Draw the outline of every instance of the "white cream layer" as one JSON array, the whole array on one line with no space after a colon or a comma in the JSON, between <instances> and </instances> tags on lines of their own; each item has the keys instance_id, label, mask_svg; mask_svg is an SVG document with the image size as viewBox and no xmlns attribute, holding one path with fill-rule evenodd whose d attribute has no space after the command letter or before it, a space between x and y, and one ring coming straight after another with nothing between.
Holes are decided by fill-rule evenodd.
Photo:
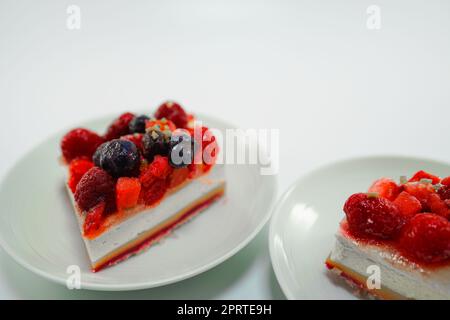
<instances>
[{"instance_id":1,"label":"white cream layer","mask_svg":"<svg viewBox=\"0 0 450 320\"><path fill-rule=\"evenodd\" d=\"M113 251L132 240L138 237L142 233L155 227L169 219L188 206L204 196L224 183L225 170L223 165L215 165L208 174L193 180L185 186L164 198L162 202L156 207L137 213L126 220L112 227L96 238L92 240L87 239L83 237L90 260L94 264ZM81 231L83 228L83 219L77 212L74 205L74 211L78 221ZM72 200L73 205L75 204L72 192L68 189L69 196Z\"/></svg>"},{"instance_id":2,"label":"white cream layer","mask_svg":"<svg viewBox=\"0 0 450 320\"><path fill-rule=\"evenodd\" d=\"M360 244L339 231L336 236L336 240L335 245L330 255L330 259L366 277L372 275L368 270L369 266L375 265L380 268L381 282L381 286L396 292L402 296L409 299L450 299L450 267L442 267L431 270L426 270L407 260L392 250L386 249L373 245Z\"/></svg>"}]
</instances>

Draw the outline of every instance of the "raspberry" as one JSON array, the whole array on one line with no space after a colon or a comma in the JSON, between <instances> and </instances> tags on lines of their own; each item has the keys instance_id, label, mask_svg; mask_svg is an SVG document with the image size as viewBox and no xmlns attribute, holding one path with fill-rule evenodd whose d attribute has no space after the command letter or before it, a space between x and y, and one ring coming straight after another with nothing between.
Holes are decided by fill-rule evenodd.
<instances>
[{"instance_id":1,"label":"raspberry","mask_svg":"<svg viewBox=\"0 0 450 320\"><path fill-rule=\"evenodd\" d=\"M71 161L69 167L69 176L68 185L74 194L78 183L84 174L95 165L89 160L85 158L78 158Z\"/></svg>"},{"instance_id":2,"label":"raspberry","mask_svg":"<svg viewBox=\"0 0 450 320\"><path fill-rule=\"evenodd\" d=\"M94 236L96 232L100 229L102 223L104 211L105 211L105 203L104 201L100 201L100 202L87 212L84 222L83 227L83 235L88 238L90 238Z\"/></svg>"},{"instance_id":3,"label":"raspberry","mask_svg":"<svg viewBox=\"0 0 450 320\"><path fill-rule=\"evenodd\" d=\"M441 184L446 186L450 186L450 176L448 177L447 177L443 179L442 178Z\"/></svg>"},{"instance_id":4,"label":"raspberry","mask_svg":"<svg viewBox=\"0 0 450 320\"><path fill-rule=\"evenodd\" d=\"M405 191L402 191L398 196L393 203L396 205L402 215L403 215L407 218L411 218L422 210L422 206L419 200Z\"/></svg>"},{"instance_id":5,"label":"raspberry","mask_svg":"<svg viewBox=\"0 0 450 320\"><path fill-rule=\"evenodd\" d=\"M115 212L115 182L111 176L105 171L97 167L93 167L83 175L76 188L75 195L75 201L82 211L88 211L102 201L105 201L105 213Z\"/></svg>"},{"instance_id":6,"label":"raspberry","mask_svg":"<svg viewBox=\"0 0 450 320\"><path fill-rule=\"evenodd\" d=\"M417 198L420 202L421 202L423 211L427 211L429 210L428 199L430 195L436 192L436 190L434 189L432 184L428 183L413 182L409 182L403 185L405 191Z\"/></svg>"},{"instance_id":7,"label":"raspberry","mask_svg":"<svg viewBox=\"0 0 450 320\"><path fill-rule=\"evenodd\" d=\"M440 199L442 198L437 194L431 194L429 197L428 202L431 212L444 217L444 218L449 219L450 217L450 209L444 200Z\"/></svg>"},{"instance_id":8,"label":"raspberry","mask_svg":"<svg viewBox=\"0 0 450 320\"><path fill-rule=\"evenodd\" d=\"M139 179L141 183L141 190L140 197L145 204L149 206L154 204L158 202L162 199L166 192L168 187L168 182L166 178L159 178L154 175L155 169L152 169L149 164L146 169L141 172Z\"/></svg>"},{"instance_id":9,"label":"raspberry","mask_svg":"<svg viewBox=\"0 0 450 320\"><path fill-rule=\"evenodd\" d=\"M426 172L422 170L416 172L413 176L408 182L418 182L423 179L428 179L432 180L432 184L436 184L440 182L441 180L440 178L436 176Z\"/></svg>"},{"instance_id":10,"label":"raspberry","mask_svg":"<svg viewBox=\"0 0 450 320\"><path fill-rule=\"evenodd\" d=\"M371 193L378 193L380 197L385 198L391 201L394 201L400 192L400 188L397 184L396 182L391 179L387 178L383 178L376 180L369 189L368 192Z\"/></svg>"},{"instance_id":11,"label":"raspberry","mask_svg":"<svg viewBox=\"0 0 450 320\"><path fill-rule=\"evenodd\" d=\"M131 134L123 136L119 139L127 140L133 142L136 146L141 154L143 153L143 146L142 142L143 138L144 135L141 133L133 133L135 134Z\"/></svg>"},{"instance_id":12,"label":"raspberry","mask_svg":"<svg viewBox=\"0 0 450 320\"><path fill-rule=\"evenodd\" d=\"M164 103L159 107L155 113L155 118L160 119L165 118L171 121L175 124L177 128L186 128L188 124L188 116L182 107L176 102L169 101Z\"/></svg>"},{"instance_id":13,"label":"raspberry","mask_svg":"<svg viewBox=\"0 0 450 320\"><path fill-rule=\"evenodd\" d=\"M174 188L180 185L187 179L188 179L190 172L188 168L180 168L178 169L174 169L172 173L169 178L169 188Z\"/></svg>"},{"instance_id":14,"label":"raspberry","mask_svg":"<svg viewBox=\"0 0 450 320\"><path fill-rule=\"evenodd\" d=\"M438 193L441 199L445 201L450 199L450 186L444 185L438 190Z\"/></svg>"},{"instance_id":15,"label":"raspberry","mask_svg":"<svg viewBox=\"0 0 450 320\"><path fill-rule=\"evenodd\" d=\"M62 151L63 156L66 162L69 162L75 158L84 157L91 158L93 154L99 145L103 143L103 138L98 135L94 132L83 128L77 128L70 131L62 138L60 146Z\"/></svg>"},{"instance_id":16,"label":"raspberry","mask_svg":"<svg viewBox=\"0 0 450 320\"><path fill-rule=\"evenodd\" d=\"M118 118L108 127L107 131L104 136L104 138L108 141L114 139L120 138L121 136L129 134L129 124L134 117L135 117L133 113L128 112L123 114Z\"/></svg>"},{"instance_id":17,"label":"raspberry","mask_svg":"<svg viewBox=\"0 0 450 320\"><path fill-rule=\"evenodd\" d=\"M173 169L172 168L169 164L168 158L167 157L156 155L152 163L150 164L149 169L153 177L164 179L171 173Z\"/></svg>"},{"instance_id":18,"label":"raspberry","mask_svg":"<svg viewBox=\"0 0 450 320\"><path fill-rule=\"evenodd\" d=\"M378 197L369 197L363 194L355 194L348 199L344 206L344 210L346 214L350 230L357 236L368 236L374 238L387 239L395 237L405 222L405 218L399 212L396 206L390 201L384 198Z\"/></svg>"},{"instance_id":19,"label":"raspberry","mask_svg":"<svg viewBox=\"0 0 450 320\"><path fill-rule=\"evenodd\" d=\"M141 190L141 185L139 179L135 178L122 177L117 180L116 186L116 203L118 211L129 208L134 207L138 202L139 195Z\"/></svg>"},{"instance_id":20,"label":"raspberry","mask_svg":"<svg viewBox=\"0 0 450 320\"><path fill-rule=\"evenodd\" d=\"M431 263L441 262L450 259L450 222L443 217L430 213L425 213L414 216L405 227L400 238L400 246L410 255L420 261Z\"/></svg>"}]
</instances>

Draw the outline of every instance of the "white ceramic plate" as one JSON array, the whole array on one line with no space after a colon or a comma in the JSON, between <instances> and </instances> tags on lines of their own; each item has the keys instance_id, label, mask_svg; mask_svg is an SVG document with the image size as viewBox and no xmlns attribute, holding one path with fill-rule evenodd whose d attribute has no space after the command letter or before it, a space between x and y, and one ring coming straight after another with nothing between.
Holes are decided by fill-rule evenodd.
<instances>
[{"instance_id":1,"label":"white ceramic plate","mask_svg":"<svg viewBox=\"0 0 450 320\"><path fill-rule=\"evenodd\" d=\"M68 277L67 269L71 264L81 267L81 287L86 289L105 290L130 290L154 287L179 281L210 269L233 255L246 245L261 229L270 217L271 206L276 194L275 176L260 176L259 165L226 165L227 188L225 197L188 223L177 229L172 235L143 253L113 267L94 273L90 271L89 262L69 200L64 187L64 173L57 161L59 154L59 142L64 132L46 140L16 163L3 182L0 188L0 201L2 209L0 216L0 244L16 261L30 270L48 279L65 284ZM114 116L82 125L102 133ZM200 119L211 128L222 130L233 127L215 119L200 116Z\"/></svg>"},{"instance_id":2,"label":"white ceramic plate","mask_svg":"<svg viewBox=\"0 0 450 320\"><path fill-rule=\"evenodd\" d=\"M450 165L430 160L404 157L370 157L339 162L313 171L295 183L284 195L275 207L270 227L269 244L272 263L276 276L285 295L290 299L357 299L349 288L327 271L324 263L334 243L334 235L337 230L339 221L343 218L344 214L342 208L345 201L351 194L365 191L375 179L382 177L391 177L397 179L402 175L410 176L415 172L421 169L443 176L450 176Z\"/></svg>"}]
</instances>

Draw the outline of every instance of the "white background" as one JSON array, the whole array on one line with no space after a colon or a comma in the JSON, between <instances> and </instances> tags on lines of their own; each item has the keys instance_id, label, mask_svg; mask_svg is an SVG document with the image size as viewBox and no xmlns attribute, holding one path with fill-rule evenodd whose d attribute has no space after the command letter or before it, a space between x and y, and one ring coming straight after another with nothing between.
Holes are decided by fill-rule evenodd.
<instances>
[{"instance_id":1,"label":"white background","mask_svg":"<svg viewBox=\"0 0 450 320\"><path fill-rule=\"evenodd\" d=\"M301 175L318 166L339 159L372 154L396 154L420 156L448 161L450 157L449 139L450 103L450 1L364 1L177 1L0 1L0 81L1 139L0 176L4 176L10 167L31 148L51 134L101 115L144 109L150 112L164 99L176 99L189 110L219 117L243 128L277 128L281 129L279 188L282 192ZM237 255L209 272L180 283L157 289L128 293L100 293L84 291L69 291L63 287L41 279L20 267L2 252L0 256L0 298L284 298L274 278L268 254L266 228L251 244ZM76 3L81 9L81 30L66 29L67 6ZM366 8L373 3L381 8L381 30L368 30Z\"/></svg>"}]
</instances>

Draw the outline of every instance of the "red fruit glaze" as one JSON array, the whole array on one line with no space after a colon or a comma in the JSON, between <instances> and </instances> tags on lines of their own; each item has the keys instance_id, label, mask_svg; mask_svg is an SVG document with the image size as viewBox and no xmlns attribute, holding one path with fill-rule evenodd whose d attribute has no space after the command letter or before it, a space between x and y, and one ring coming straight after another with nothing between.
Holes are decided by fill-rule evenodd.
<instances>
[{"instance_id":1,"label":"red fruit glaze","mask_svg":"<svg viewBox=\"0 0 450 320\"><path fill-rule=\"evenodd\" d=\"M433 175L422 170L416 172L413 176L408 182L418 182L422 179L431 179L433 184L436 184L440 182L441 181L440 177Z\"/></svg>"},{"instance_id":2,"label":"red fruit glaze","mask_svg":"<svg viewBox=\"0 0 450 320\"><path fill-rule=\"evenodd\" d=\"M401 192L393 203L396 205L400 212L405 218L409 219L411 218L422 210L422 206L419 200L405 191Z\"/></svg>"},{"instance_id":3,"label":"red fruit glaze","mask_svg":"<svg viewBox=\"0 0 450 320\"><path fill-rule=\"evenodd\" d=\"M188 124L188 116L182 107L178 103L170 101L167 101L160 105L160 106L155 113L155 118L160 119L165 118L171 121L175 124L177 128L186 128Z\"/></svg>"},{"instance_id":4,"label":"red fruit glaze","mask_svg":"<svg viewBox=\"0 0 450 320\"><path fill-rule=\"evenodd\" d=\"M117 210L119 211L133 207L137 205L141 189L141 184L138 178L121 177L117 180L116 187L116 202Z\"/></svg>"},{"instance_id":5,"label":"red fruit glaze","mask_svg":"<svg viewBox=\"0 0 450 320\"><path fill-rule=\"evenodd\" d=\"M84 174L90 169L94 166L93 162L85 158L78 158L71 161L69 167L69 174L68 185L72 192L75 193L76 187L78 183Z\"/></svg>"},{"instance_id":6,"label":"red fruit glaze","mask_svg":"<svg viewBox=\"0 0 450 320\"><path fill-rule=\"evenodd\" d=\"M358 237L368 237L378 239L391 239L395 237L405 223L405 219L394 204L390 201L384 198L378 197L369 197L364 194L355 194L350 197L344 206L344 210L346 214L349 227L351 232Z\"/></svg>"},{"instance_id":7,"label":"red fruit glaze","mask_svg":"<svg viewBox=\"0 0 450 320\"><path fill-rule=\"evenodd\" d=\"M129 124L131 120L135 117L135 115L129 112L123 114L112 123L108 128L104 136L105 140L109 141L110 140L119 138L122 136L129 134Z\"/></svg>"},{"instance_id":8,"label":"red fruit glaze","mask_svg":"<svg viewBox=\"0 0 450 320\"><path fill-rule=\"evenodd\" d=\"M405 227L402 233L399 243L400 246L405 253L420 261L428 263L434 263L446 261L450 259L450 222L441 216L429 213L423 213L413 217Z\"/></svg>"},{"instance_id":9,"label":"red fruit glaze","mask_svg":"<svg viewBox=\"0 0 450 320\"><path fill-rule=\"evenodd\" d=\"M82 211L88 211L102 201L105 201L105 213L115 212L115 182L111 176L105 171L95 166L85 173L77 185L75 193L75 201Z\"/></svg>"},{"instance_id":10,"label":"red fruit glaze","mask_svg":"<svg viewBox=\"0 0 450 320\"><path fill-rule=\"evenodd\" d=\"M86 213L86 217L83 226L83 235L88 238L94 235L95 235L96 231L101 227L103 219L103 215L105 210L105 202L101 201L99 203Z\"/></svg>"},{"instance_id":11,"label":"red fruit glaze","mask_svg":"<svg viewBox=\"0 0 450 320\"><path fill-rule=\"evenodd\" d=\"M153 177L159 178L160 179L164 179L169 176L173 169L169 164L168 158L164 156L157 155L149 166L149 169Z\"/></svg>"},{"instance_id":12,"label":"red fruit glaze","mask_svg":"<svg viewBox=\"0 0 450 320\"><path fill-rule=\"evenodd\" d=\"M68 162L76 158L83 157L91 158L93 154L96 150L98 146L104 142L103 138L94 132L83 128L77 128L70 131L62 138L60 146L64 160Z\"/></svg>"},{"instance_id":13,"label":"red fruit glaze","mask_svg":"<svg viewBox=\"0 0 450 320\"><path fill-rule=\"evenodd\" d=\"M368 192L373 193L378 193L380 197L385 198L391 201L394 201L400 192L400 188L394 180L387 178L383 178L376 180L369 189Z\"/></svg>"}]
</instances>

